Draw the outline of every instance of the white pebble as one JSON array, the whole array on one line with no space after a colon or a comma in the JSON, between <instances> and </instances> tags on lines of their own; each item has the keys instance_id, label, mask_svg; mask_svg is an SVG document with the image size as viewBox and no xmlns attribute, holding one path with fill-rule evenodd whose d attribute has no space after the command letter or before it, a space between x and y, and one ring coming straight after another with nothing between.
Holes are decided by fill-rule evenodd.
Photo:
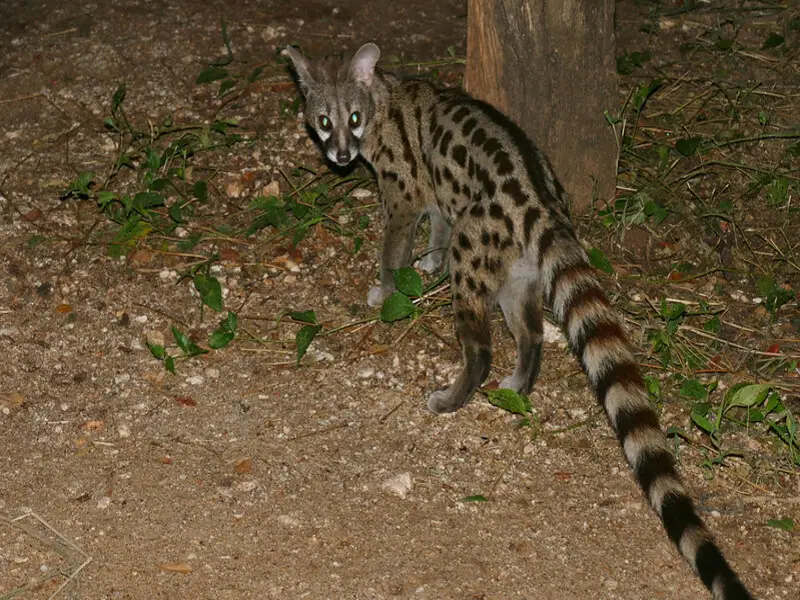
<instances>
[{"instance_id":1,"label":"white pebble","mask_svg":"<svg viewBox=\"0 0 800 600\"><path fill-rule=\"evenodd\" d=\"M204 383L204 378L200 375L194 375L196 376L191 376L186 379L186 382L190 385L196 386L201 385Z\"/></svg>"},{"instance_id":2,"label":"white pebble","mask_svg":"<svg viewBox=\"0 0 800 600\"><path fill-rule=\"evenodd\" d=\"M412 476L410 472L405 472L384 481L380 487L385 490L402 498L405 498L411 490L413 483Z\"/></svg>"}]
</instances>

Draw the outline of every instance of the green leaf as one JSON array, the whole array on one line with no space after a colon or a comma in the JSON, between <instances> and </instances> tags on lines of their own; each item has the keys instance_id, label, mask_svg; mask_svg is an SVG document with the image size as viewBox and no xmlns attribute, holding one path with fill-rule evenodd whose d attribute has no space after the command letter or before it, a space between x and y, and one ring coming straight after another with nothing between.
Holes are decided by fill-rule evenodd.
<instances>
[{"instance_id":1,"label":"green leaf","mask_svg":"<svg viewBox=\"0 0 800 600\"><path fill-rule=\"evenodd\" d=\"M195 288L200 295L201 301L215 311L220 312L223 310L222 292L219 281L215 278L198 272L193 279Z\"/></svg>"},{"instance_id":2,"label":"green leaf","mask_svg":"<svg viewBox=\"0 0 800 600\"><path fill-rule=\"evenodd\" d=\"M681 396L698 400L706 400L708 397L708 392L705 386L696 379L685 379L682 383L679 392Z\"/></svg>"},{"instance_id":3,"label":"green leaf","mask_svg":"<svg viewBox=\"0 0 800 600\"><path fill-rule=\"evenodd\" d=\"M640 112L649 98L657 90L663 85L663 79L657 78L647 83L643 83L635 92L632 99L633 108L638 112Z\"/></svg>"},{"instance_id":4,"label":"green leaf","mask_svg":"<svg viewBox=\"0 0 800 600\"><path fill-rule=\"evenodd\" d=\"M297 311L289 312L289 315L293 320L311 324L317 324L317 321L315 313L313 310L309 310L305 311Z\"/></svg>"},{"instance_id":5,"label":"green leaf","mask_svg":"<svg viewBox=\"0 0 800 600\"><path fill-rule=\"evenodd\" d=\"M235 80L230 78L229 78L222 81L218 92L218 97L222 97L232 89L235 85Z\"/></svg>"},{"instance_id":6,"label":"green leaf","mask_svg":"<svg viewBox=\"0 0 800 600\"><path fill-rule=\"evenodd\" d=\"M165 205L165 199L161 194L150 192L138 192L133 198L133 208L140 212L144 212L151 208L157 207Z\"/></svg>"},{"instance_id":7,"label":"green leaf","mask_svg":"<svg viewBox=\"0 0 800 600\"><path fill-rule=\"evenodd\" d=\"M124 100L126 93L127 88L125 83L122 83L117 89L114 94L112 98L112 113L116 112Z\"/></svg>"},{"instance_id":8,"label":"green leaf","mask_svg":"<svg viewBox=\"0 0 800 600\"><path fill-rule=\"evenodd\" d=\"M744 407L751 408L760 405L767 397L771 388L769 384L752 384L732 389L729 393L725 403L730 407Z\"/></svg>"},{"instance_id":9,"label":"green leaf","mask_svg":"<svg viewBox=\"0 0 800 600\"><path fill-rule=\"evenodd\" d=\"M682 138L676 141L675 147L681 154L688 157L694 155L697 151L702 140L702 137L692 137L688 138Z\"/></svg>"},{"instance_id":10,"label":"green leaf","mask_svg":"<svg viewBox=\"0 0 800 600\"><path fill-rule=\"evenodd\" d=\"M416 313L416 308L408 296L399 292L395 292L386 299L383 304L380 315L381 320L385 322L393 322L407 317Z\"/></svg>"},{"instance_id":11,"label":"green leaf","mask_svg":"<svg viewBox=\"0 0 800 600\"><path fill-rule=\"evenodd\" d=\"M238 326L238 318L235 312L229 311L227 317L221 320L217 329L212 334L209 339L209 346L214 349L219 349L225 347L234 339Z\"/></svg>"},{"instance_id":12,"label":"green leaf","mask_svg":"<svg viewBox=\"0 0 800 600\"><path fill-rule=\"evenodd\" d=\"M523 396L512 390L508 389L487 390L487 397L489 402L494 406L515 414L525 415L531 411L531 403L527 396Z\"/></svg>"},{"instance_id":13,"label":"green leaf","mask_svg":"<svg viewBox=\"0 0 800 600\"><path fill-rule=\"evenodd\" d=\"M414 268L407 267L394 270L394 279L397 290L409 297L420 297L422 294L422 281L420 276Z\"/></svg>"},{"instance_id":14,"label":"green leaf","mask_svg":"<svg viewBox=\"0 0 800 600\"><path fill-rule=\"evenodd\" d=\"M762 49L770 49L775 48L785 43L785 37L777 33L773 32L765 40L762 45Z\"/></svg>"},{"instance_id":15,"label":"green leaf","mask_svg":"<svg viewBox=\"0 0 800 600\"><path fill-rule=\"evenodd\" d=\"M147 341L146 344L151 353L155 358L159 360L163 360L167 355L164 346Z\"/></svg>"},{"instance_id":16,"label":"green leaf","mask_svg":"<svg viewBox=\"0 0 800 600\"><path fill-rule=\"evenodd\" d=\"M767 525L785 531L789 532L794 531L795 525L793 519L789 518L782 519L771 519L767 521Z\"/></svg>"},{"instance_id":17,"label":"green leaf","mask_svg":"<svg viewBox=\"0 0 800 600\"><path fill-rule=\"evenodd\" d=\"M707 433L712 434L717 431L718 427L708 419L707 414L711 409L711 405L706 402L701 402L696 404L692 407L691 420L701 429Z\"/></svg>"},{"instance_id":18,"label":"green leaf","mask_svg":"<svg viewBox=\"0 0 800 600\"><path fill-rule=\"evenodd\" d=\"M213 332L209 338L209 346L213 349L220 349L225 347L234 339L235 335L234 333L225 329L219 328Z\"/></svg>"},{"instance_id":19,"label":"green leaf","mask_svg":"<svg viewBox=\"0 0 800 600\"><path fill-rule=\"evenodd\" d=\"M587 253L590 262L596 269L610 274L614 274L614 269L610 262L602 250L593 247L588 250Z\"/></svg>"},{"instance_id":20,"label":"green leaf","mask_svg":"<svg viewBox=\"0 0 800 600\"><path fill-rule=\"evenodd\" d=\"M175 373L175 369L174 358L171 356L167 356L164 361L164 365L166 370L167 370L174 375Z\"/></svg>"},{"instance_id":21,"label":"green leaf","mask_svg":"<svg viewBox=\"0 0 800 600\"><path fill-rule=\"evenodd\" d=\"M199 200L204 203L207 201L208 195L208 186L206 180L198 180L193 186L192 191L192 195Z\"/></svg>"},{"instance_id":22,"label":"green leaf","mask_svg":"<svg viewBox=\"0 0 800 600\"><path fill-rule=\"evenodd\" d=\"M218 67L209 67L199 74L195 82L197 84L204 84L223 79L228 76L228 70Z\"/></svg>"},{"instance_id":23,"label":"green leaf","mask_svg":"<svg viewBox=\"0 0 800 600\"><path fill-rule=\"evenodd\" d=\"M174 326L172 326L171 329L174 338L178 346L187 357L192 357L207 353L208 351L198 346L193 342L183 333Z\"/></svg>"},{"instance_id":24,"label":"green leaf","mask_svg":"<svg viewBox=\"0 0 800 600\"><path fill-rule=\"evenodd\" d=\"M169 207L168 212L170 218L176 223L183 223L182 211L180 202L175 202Z\"/></svg>"},{"instance_id":25,"label":"green leaf","mask_svg":"<svg viewBox=\"0 0 800 600\"><path fill-rule=\"evenodd\" d=\"M461 499L462 502L488 502L488 500L485 496L481 495L477 494L479 495L475 495L467 496Z\"/></svg>"},{"instance_id":26,"label":"green leaf","mask_svg":"<svg viewBox=\"0 0 800 600\"><path fill-rule=\"evenodd\" d=\"M295 340L297 355L298 364L303 357L312 341L322 328L322 325L305 325L296 334Z\"/></svg>"},{"instance_id":27,"label":"green leaf","mask_svg":"<svg viewBox=\"0 0 800 600\"><path fill-rule=\"evenodd\" d=\"M157 178L151 182L149 187L151 191L157 191L155 192L161 191L169 187L170 183L169 179L165 178Z\"/></svg>"}]
</instances>

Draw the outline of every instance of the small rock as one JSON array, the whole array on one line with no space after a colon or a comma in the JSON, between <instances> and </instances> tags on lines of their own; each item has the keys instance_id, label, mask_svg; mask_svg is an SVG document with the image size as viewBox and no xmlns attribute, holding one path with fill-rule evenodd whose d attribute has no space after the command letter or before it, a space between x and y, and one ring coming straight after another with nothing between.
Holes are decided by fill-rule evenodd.
<instances>
[{"instance_id":1,"label":"small rock","mask_svg":"<svg viewBox=\"0 0 800 600\"><path fill-rule=\"evenodd\" d=\"M140 324L145 324L148 320L148 316L146 315L139 315L135 317L134 316L134 321Z\"/></svg>"},{"instance_id":2,"label":"small rock","mask_svg":"<svg viewBox=\"0 0 800 600\"><path fill-rule=\"evenodd\" d=\"M220 374L218 369L211 367L210 367L205 370L205 375L211 379L215 379L219 377Z\"/></svg>"},{"instance_id":3,"label":"small rock","mask_svg":"<svg viewBox=\"0 0 800 600\"><path fill-rule=\"evenodd\" d=\"M372 191L368 189L364 188L358 188L354 190L350 195L354 198L359 199L363 199L371 197L374 195Z\"/></svg>"},{"instance_id":4,"label":"small rock","mask_svg":"<svg viewBox=\"0 0 800 600\"><path fill-rule=\"evenodd\" d=\"M295 517L288 515L280 515L277 519L280 524L287 527L293 528L297 528L301 526L300 520Z\"/></svg>"},{"instance_id":5,"label":"small rock","mask_svg":"<svg viewBox=\"0 0 800 600\"><path fill-rule=\"evenodd\" d=\"M250 492L254 490L258 487L258 482L255 480L250 480L248 481L244 481L237 483L235 487L237 491L244 492Z\"/></svg>"},{"instance_id":6,"label":"small rock","mask_svg":"<svg viewBox=\"0 0 800 600\"><path fill-rule=\"evenodd\" d=\"M195 375L193 376L187 377L186 382L190 385L196 386L204 384L204 380L203 376L199 375Z\"/></svg>"},{"instance_id":7,"label":"small rock","mask_svg":"<svg viewBox=\"0 0 800 600\"><path fill-rule=\"evenodd\" d=\"M357 373L357 376L362 379L366 379L371 378L375 374L375 370L372 368L368 367L361 370Z\"/></svg>"},{"instance_id":8,"label":"small rock","mask_svg":"<svg viewBox=\"0 0 800 600\"><path fill-rule=\"evenodd\" d=\"M117 431L118 435L122 438L128 438L131 434L130 427L128 424L122 423L124 424L119 425L117 429Z\"/></svg>"},{"instance_id":9,"label":"small rock","mask_svg":"<svg viewBox=\"0 0 800 600\"><path fill-rule=\"evenodd\" d=\"M97 504L97 508L103 510L107 509L110 506L111 502L111 497L107 496L103 496L98 502Z\"/></svg>"},{"instance_id":10,"label":"small rock","mask_svg":"<svg viewBox=\"0 0 800 600\"><path fill-rule=\"evenodd\" d=\"M121 373L123 374L116 375L114 378L114 382L116 385L120 385L126 383L131 380L131 375L127 373Z\"/></svg>"},{"instance_id":11,"label":"small rock","mask_svg":"<svg viewBox=\"0 0 800 600\"><path fill-rule=\"evenodd\" d=\"M384 481L381 486L384 490L403 498L406 498L411 489L413 484L412 476L410 472L405 472Z\"/></svg>"}]
</instances>

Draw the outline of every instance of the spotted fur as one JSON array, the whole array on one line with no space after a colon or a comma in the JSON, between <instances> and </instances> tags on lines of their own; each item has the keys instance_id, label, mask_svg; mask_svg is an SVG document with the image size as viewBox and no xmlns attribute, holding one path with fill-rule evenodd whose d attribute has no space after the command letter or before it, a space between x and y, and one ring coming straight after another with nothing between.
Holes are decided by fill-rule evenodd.
<instances>
[{"instance_id":1,"label":"spotted fur","mask_svg":"<svg viewBox=\"0 0 800 600\"><path fill-rule=\"evenodd\" d=\"M652 406L620 319L610 305L569 219L565 192L544 156L515 124L497 110L458 91L442 89L421 81L402 81L375 68L380 54L375 44L365 44L350 61L310 61L291 46L282 51L291 59L306 101L306 117L330 160L343 166L361 155L376 172L386 220L379 286L369 290L368 304L378 305L395 290L392 271L410 263L416 225L423 214L431 220L429 251L420 264L427 271L435 270L449 256L455 328L463 350L464 367L450 388L430 394L427 407L435 413L452 412L464 406L488 375L491 361L490 312L497 302L517 343L517 361L514 373L500 384L523 394L531 391L540 369L543 303L550 305L618 437L625 456L649 502L662 521L668 535L717 600L746 600L752 598L731 568L698 515L677 474L675 462Z\"/></svg>"}]
</instances>

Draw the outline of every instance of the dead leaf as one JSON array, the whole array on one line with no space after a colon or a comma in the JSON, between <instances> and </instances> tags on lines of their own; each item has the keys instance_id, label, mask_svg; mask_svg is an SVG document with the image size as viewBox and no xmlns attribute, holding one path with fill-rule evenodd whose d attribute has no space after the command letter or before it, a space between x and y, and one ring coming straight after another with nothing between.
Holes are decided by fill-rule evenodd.
<instances>
[{"instance_id":1,"label":"dead leaf","mask_svg":"<svg viewBox=\"0 0 800 600\"><path fill-rule=\"evenodd\" d=\"M241 172L240 179L243 183L247 184L251 183L255 180L256 176L256 171L252 170Z\"/></svg>"},{"instance_id":2,"label":"dead leaf","mask_svg":"<svg viewBox=\"0 0 800 600\"><path fill-rule=\"evenodd\" d=\"M139 249L129 254L128 259L134 266L147 265L152 261L153 256L151 252L145 249Z\"/></svg>"},{"instance_id":3,"label":"dead leaf","mask_svg":"<svg viewBox=\"0 0 800 600\"><path fill-rule=\"evenodd\" d=\"M0 393L0 406L8 408L13 409L21 407L24 402L24 396L18 392L11 392L9 393Z\"/></svg>"},{"instance_id":4,"label":"dead leaf","mask_svg":"<svg viewBox=\"0 0 800 600\"><path fill-rule=\"evenodd\" d=\"M197 402L189 396L179 396L175 397L175 401L184 406L193 407L197 406Z\"/></svg>"},{"instance_id":5,"label":"dead leaf","mask_svg":"<svg viewBox=\"0 0 800 600\"><path fill-rule=\"evenodd\" d=\"M263 195L268 197L271 196L280 196L280 186L278 180L273 180L268 185L263 188L262 193Z\"/></svg>"},{"instance_id":6,"label":"dead leaf","mask_svg":"<svg viewBox=\"0 0 800 600\"><path fill-rule=\"evenodd\" d=\"M104 421L100 420L91 420L86 422L81 425L81 429L85 431L96 431L104 427Z\"/></svg>"},{"instance_id":7,"label":"dead leaf","mask_svg":"<svg viewBox=\"0 0 800 600\"><path fill-rule=\"evenodd\" d=\"M167 563L160 566L160 570L167 572L171 572L183 574L187 574L191 573L193 569L189 564L185 563Z\"/></svg>"},{"instance_id":8,"label":"dead leaf","mask_svg":"<svg viewBox=\"0 0 800 600\"><path fill-rule=\"evenodd\" d=\"M36 221L42 217L42 212L38 209L33 209L21 215L25 221L30 222Z\"/></svg>"},{"instance_id":9,"label":"dead leaf","mask_svg":"<svg viewBox=\"0 0 800 600\"><path fill-rule=\"evenodd\" d=\"M56 308L56 312L61 313L63 314L72 312L73 309L71 305L67 304L61 304Z\"/></svg>"},{"instance_id":10,"label":"dead leaf","mask_svg":"<svg viewBox=\"0 0 800 600\"><path fill-rule=\"evenodd\" d=\"M173 464L173 459L169 456L163 456L161 460L162 464L166 464L168 465Z\"/></svg>"},{"instance_id":11,"label":"dead leaf","mask_svg":"<svg viewBox=\"0 0 800 600\"><path fill-rule=\"evenodd\" d=\"M235 472L238 474L249 473L252 469L252 460L249 456L236 462L235 467Z\"/></svg>"},{"instance_id":12,"label":"dead leaf","mask_svg":"<svg viewBox=\"0 0 800 600\"><path fill-rule=\"evenodd\" d=\"M241 257L240 253L236 250L232 248L222 248L220 251L220 257L224 260L234 262L241 262Z\"/></svg>"}]
</instances>

